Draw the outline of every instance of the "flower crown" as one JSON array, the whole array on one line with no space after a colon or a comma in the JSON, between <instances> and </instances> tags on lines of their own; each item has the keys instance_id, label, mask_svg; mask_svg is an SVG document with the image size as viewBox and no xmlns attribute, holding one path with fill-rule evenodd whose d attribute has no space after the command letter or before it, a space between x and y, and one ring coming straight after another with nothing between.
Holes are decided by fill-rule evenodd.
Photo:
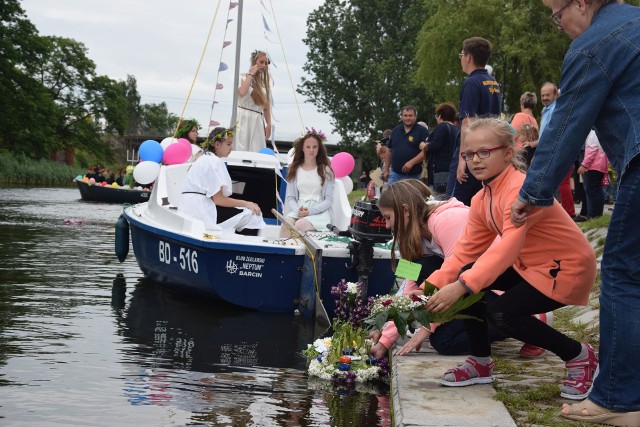
<instances>
[{"instance_id":1,"label":"flower crown","mask_svg":"<svg viewBox=\"0 0 640 427\"><path fill-rule=\"evenodd\" d=\"M307 138L309 136L315 136L321 140L323 143L327 140L326 136L322 130L317 130L313 127L310 129L305 127L306 131L306 133L300 138L303 140Z\"/></svg>"},{"instance_id":2,"label":"flower crown","mask_svg":"<svg viewBox=\"0 0 640 427\"><path fill-rule=\"evenodd\" d=\"M192 127L196 127L197 129L201 129L201 127L197 121L198 120L192 119L186 122L183 126L177 129L174 135L174 137L178 138L181 135L190 131Z\"/></svg>"},{"instance_id":3,"label":"flower crown","mask_svg":"<svg viewBox=\"0 0 640 427\"><path fill-rule=\"evenodd\" d=\"M267 64L270 64L270 59L266 52L255 49L251 54L250 58L251 64L254 64L255 60L256 62L257 57L263 54L266 56L267 60Z\"/></svg>"},{"instance_id":4,"label":"flower crown","mask_svg":"<svg viewBox=\"0 0 640 427\"><path fill-rule=\"evenodd\" d=\"M223 128L215 128L210 134L208 138L202 143L200 145L202 148L207 149L211 148L215 142L220 142L226 139L226 138L233 137L234 133L234 128L227 129Z\"/></svg>"}]
</instances>

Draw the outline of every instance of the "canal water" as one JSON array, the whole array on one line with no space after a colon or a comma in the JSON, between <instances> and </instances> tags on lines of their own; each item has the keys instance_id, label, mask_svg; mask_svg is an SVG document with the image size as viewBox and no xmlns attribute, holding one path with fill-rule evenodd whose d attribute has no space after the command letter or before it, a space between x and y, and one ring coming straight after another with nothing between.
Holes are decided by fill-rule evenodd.
<instances>
[{"instance_id":1,"label":"canal water","mask_svg":"<svg viewBox=\"0 0 640 427\"><path fill-rule=\"evenodd\" d=\"M143 278L131 249L126 262L119 263L114 254L114 225L123 208L119 205L82 202L76 188L0 188L0 425L138 425L305 426L390 426L388 390L339 391L307 378L302 350L319 334L310 322L290 315L251 312L171 292Z\"/></svg>"}]
</instances>

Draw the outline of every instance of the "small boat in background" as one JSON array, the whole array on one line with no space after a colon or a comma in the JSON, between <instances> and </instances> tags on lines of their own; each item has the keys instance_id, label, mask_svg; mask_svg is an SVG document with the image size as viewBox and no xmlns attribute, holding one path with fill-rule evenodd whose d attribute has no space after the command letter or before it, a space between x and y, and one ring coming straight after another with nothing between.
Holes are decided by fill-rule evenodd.
<instances>
[{"instance_id":1,"label":"small boat in background","mask_svg":"<svg viewBox=\"0 0 640 427\"><path fill-rule=\"evenodd\" d=\"M108 185L104 186L97 184L91 184L79 179L74 180L78 186L82 200L87 201L111 203L129 203L134 204L148 201L151 191L125 188L121 187L116 188Z\"/></svg>"}]
</instances>

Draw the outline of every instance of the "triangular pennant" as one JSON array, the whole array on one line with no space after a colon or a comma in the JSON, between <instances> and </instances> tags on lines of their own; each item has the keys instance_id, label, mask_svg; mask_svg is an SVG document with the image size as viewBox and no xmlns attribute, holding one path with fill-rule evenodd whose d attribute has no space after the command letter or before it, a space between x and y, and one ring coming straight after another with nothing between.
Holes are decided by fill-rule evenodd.
<instances>
[{"instance_id":1,"label":"triangular pennant","mask_svg":"<svg viewBox=\"0 0 640 427\"><path fill-rule=\"evenodd\" d=\"M209 126L219 126L220 124L221 123L215 120L211 120L209 124Z\"/></svg>"},{"instance_id":2,"label":"triangular pennant","mask_svg":"<svg viewBox=\"0 0 640 427\"><path fill-rule=\"evenodd\" d=\"M238 6L238 2L230 2L229 9L230 10L231 10Z\"/></svg>"},{"instance_id":3,"label":"triangular pennant","mask_svg":"<svg viewBox=\"0 0 640 427\"><path fill-rule=\"evenodd\" d=\"M222 62L220 62L219 66L219 70L217 71L224 71L228 69L228 65L226 63Z\"/></svg>"},{"instance_id":4,"label":"triangular pennant","mask_svg":"<svg viewBox=\"0 0 640 427\"><path fill-rule=\"evenodd\" d=\"M232 42L230 41L224 41L223 44L223 48L227 47L227 46L231 45Z\"/></svg>"},{"instance_id":5,"label":"triangular pennant","mask_svg":"<svg viewBox=\"0 0 640 427\"><path fill-rule=\"evenodd\" d=\"M216 89L223 89L224 87L222 83L217 83L216 85Z\"/></svg>"},{"instance_id":6,"label":"triangular pennant","mask_svg":"<svg viewBox=\"0 0 640 427\"><path fill-rule=\"evenodd\" d=\"M262 15L263 23L264 26L267 31L271 32L271 31L267 23L265 17L264 19L264 15Z\"/></svg>"}]
</instances>

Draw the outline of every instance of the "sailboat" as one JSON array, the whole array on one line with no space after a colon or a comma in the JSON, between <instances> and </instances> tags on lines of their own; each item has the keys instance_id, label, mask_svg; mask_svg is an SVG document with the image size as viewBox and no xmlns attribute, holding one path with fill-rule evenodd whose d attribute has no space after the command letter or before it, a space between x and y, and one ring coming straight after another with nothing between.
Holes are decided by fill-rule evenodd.
<instances>
[{"instance_id":1,"label":"sailboat","mask_svg":"<svg viewBox=\"0 0 640 427\"><path fill-rule=\"evenodd\" d=\"M282 207L286 186L282 171L284 166L277 157L263 153L233 151L225 161L233 183L233 197L258 203L267 226L256 236L239 235L232 230L214 231L206 230L203 222L177 210L182 185L191 164L162 165L148 202L126 207L116 227L116 252L121 261L127 256L129 229L136 259L145 276L154 281L188 292L221 300L245 308L268 312L288 312L327 321L334 311L331 287L342 281L365 281L369 296L388 293L396 281L391 268L390 234L385 232L383 220L369 203L358 202L353 213L343 184L336 180L330 232L308 232L302 236L293 229L294 238L280 238L280 229L283 223ZM241 0L238 7L242 10Z\"/></svg>"}]
</instances>

